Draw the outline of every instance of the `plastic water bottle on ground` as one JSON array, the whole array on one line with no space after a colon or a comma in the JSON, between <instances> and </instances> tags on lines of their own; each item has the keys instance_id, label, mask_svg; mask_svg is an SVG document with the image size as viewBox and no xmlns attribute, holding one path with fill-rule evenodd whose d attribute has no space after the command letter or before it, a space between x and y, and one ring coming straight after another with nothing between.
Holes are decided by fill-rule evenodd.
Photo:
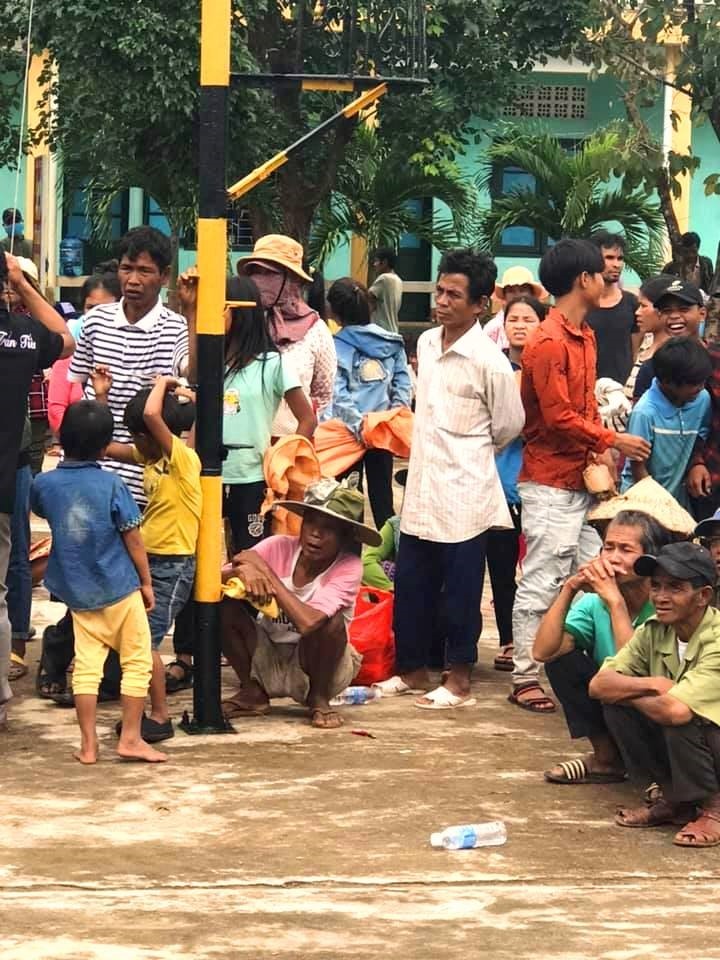
<instances>
[{"instance_id":1,"label":"plastic water bottle on ground","mask_svg":"<svg viewBox=\"0 0 720 960\"><path fill-rule=\"evenodd\" d=\"M330 706L357 705L361 705L378 699L382 696L381 691L376 688L365 686L349 686L330 701Z\"/></svg>"},{"instance_id":2,"label":"plastic water bottle on ground","mask_svg":"<svg viewBox=\"0 0 720 960\"><path fill-rule=\"evenodd\" d=\"M449 850L469 849L478 847L502 845L507 841L507 831L503 821L493 821L484 823L454 826L448 827L440 832L432 833L430 840L432 846Z\"/></svg>"}]
</instances>

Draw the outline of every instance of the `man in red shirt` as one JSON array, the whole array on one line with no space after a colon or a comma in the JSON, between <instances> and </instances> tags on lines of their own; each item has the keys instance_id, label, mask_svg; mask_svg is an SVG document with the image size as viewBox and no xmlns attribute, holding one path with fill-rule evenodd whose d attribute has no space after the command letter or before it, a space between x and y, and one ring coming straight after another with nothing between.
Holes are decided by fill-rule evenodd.
<instances>
[{"instance_id":1,"label":"man in red shirt","mask_svg":"<svg viewBox=\"0 0 720 960\"><path fill-rule=\"evenodd\" d=\"M583 470L593 459L607 459L606 451L613 447L629 457L644 460L649 454L649 444L640 438L605 429L600 422L594 393L597 357L595 335L586 322L586 313L596 307L604 290L604 259L599 249L586 240L561 240L546 253L540 264L540 280L555 299L555 304L523 352L521 392L526 414L523 461L518 486L522 503L522 528L528 546L513 611L514 659L512 702L533 712L553 712L555 705L538 684L539 664L532 658L532 646L539 623L569 575L600 552L601 543L597 534L585 521L591 501L583 480Z\"/></svg>"}]
</instances>

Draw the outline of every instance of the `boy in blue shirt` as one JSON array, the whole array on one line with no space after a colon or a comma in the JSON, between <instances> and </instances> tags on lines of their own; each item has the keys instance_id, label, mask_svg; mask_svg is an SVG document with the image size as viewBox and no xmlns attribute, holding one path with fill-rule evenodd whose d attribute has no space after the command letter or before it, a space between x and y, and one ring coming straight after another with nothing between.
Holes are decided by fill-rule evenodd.
<instances>
[{"instance_id":1,"label":"boy in blue shirt","mask_svg":"<svg viewBox=\"0 0 720 960\"><path fill-rule=\"evenodd\" d=\"M651 452L647 462L627 461L621 476L621 492L645 477L651 476L685 507L689 505L685 476L693 450L698 439L704 439L708 436L711 420L711 400L704 386L712 372L712 365L706 348L693 337L678 337L670 340L660 348L654 356L655 379L633 409L626 432L646 439L651 445Z\"/></svg>"},{"instance_id":2,"label":"boy in blue shirt","mask_svg":"<svg viewBox=\"0 0 720 960\"><path fill-rule=\"evenodd\" d=\"M140 533L141 514L123 479L100 468L98 462L112 439L114 424L109 408L95 401L82 400L68 406L60 428L60 439L66 458L55 470L38 475L31 491L31 510L48 521L54 538L44 582L49 590L67 604L72 614L75 638L74 699L81 735L81 749L73 755L83 764L95 764L98 754L96 711L98 689L109 648L118 650L122 671L122 731L117 749L119 757L150 762L164 761L168 758L141 739L141 719L151 673L151 646L147 613L155 606L147 556Z\"/></svg>"}]
</instances>

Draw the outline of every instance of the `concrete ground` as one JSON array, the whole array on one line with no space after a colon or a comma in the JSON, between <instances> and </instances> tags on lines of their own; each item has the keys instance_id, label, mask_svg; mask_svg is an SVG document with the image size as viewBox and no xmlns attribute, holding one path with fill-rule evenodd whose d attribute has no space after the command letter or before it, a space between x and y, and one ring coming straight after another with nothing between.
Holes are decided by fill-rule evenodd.
<instances>
[{"instance_id":1,"label":"concrete ground","mask_svg":"<svg viewBox=\"0 0 720 960\"><path fill-rule=\"evenodd\" d=\"M158 768L124 763L114 758L116 705L101 706L102 759L95 768L82 768L70 755L77 740L74 713L33 697L30 676L17 684L9 731L1 738L3 812L0 836L0 894L4 927L3 960L203 960L213 958L325 960L369 954L412 960L473 957L632 960L654 957L702 960L720 957L720 922L716 911L720 853L675 849L672 828L644 831L621 829L611 823L615 805L635 799L627 786L564 787L545 784L540 773L556 759L579 754L568 741L561 716L538 718L506 703L507 678L489 668L496 644L490 609L474 688L478 706L443 715L420 712L407 697L345 709L346 728L329 732L312 730L299 707L283 702L266 718L235 721L235 735L191 738L180 732L166 745L171 761ZM430 848L429 833L448 824L503 818L510 838L505 846L452 853ZM37 592L34 620L39 630L62 611ZM185 692L171 699L175 716L192 703ZM353 736L356 727L373 732L377 740ZM38 641L28 648L33 667L40 651Z\"/></svg>"}]
</instances>

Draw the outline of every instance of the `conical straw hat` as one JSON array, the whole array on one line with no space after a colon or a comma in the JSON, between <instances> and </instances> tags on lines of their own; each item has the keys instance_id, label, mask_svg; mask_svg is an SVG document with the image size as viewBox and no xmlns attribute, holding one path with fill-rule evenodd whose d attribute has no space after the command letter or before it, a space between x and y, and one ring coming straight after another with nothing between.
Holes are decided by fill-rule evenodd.
<instances>
[{"instance_id":1,"label":"conical straw hat","mask_svg":"<svg viewBox=\"0 0 720 960\"><path fill-rule=\"evenodd\" d=\"M694 533L696 522L692 516L680 505L676 499L651 477L647 477L633 485L624 493L602 502L589 511L588 518L590 522L610 520L623 510L634 510L646 513L671 532L688 536Z\"/></svg>"}]
</instances>

